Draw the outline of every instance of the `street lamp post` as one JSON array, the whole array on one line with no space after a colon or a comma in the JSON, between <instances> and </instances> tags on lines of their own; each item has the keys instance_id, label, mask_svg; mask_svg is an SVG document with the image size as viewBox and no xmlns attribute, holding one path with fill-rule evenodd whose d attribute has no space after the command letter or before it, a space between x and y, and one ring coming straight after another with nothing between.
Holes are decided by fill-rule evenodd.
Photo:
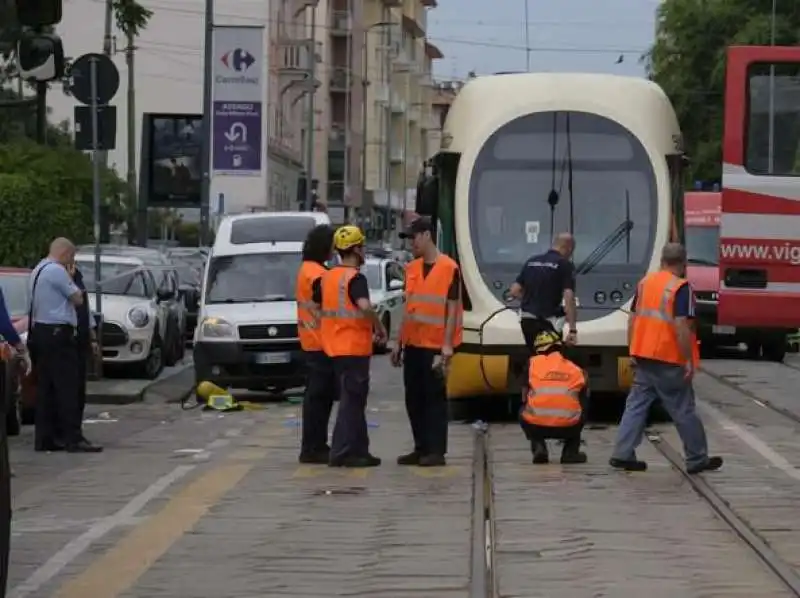
<instances>
[{"instance_id":1,"label":"street lamp post","mask_svg":"<svg viewBox=\"0 0 800 598\"><path fill-rule=\"evenodd\" d=\"M774 169L774 151L775 129L775 66L774 63L770 65L769 90L769 104L768 127L768 173L773 175ZM776 22L777 0L772 0L770 35L770 45L775 47L776 39Z\"/></svg>"}]
</instances>

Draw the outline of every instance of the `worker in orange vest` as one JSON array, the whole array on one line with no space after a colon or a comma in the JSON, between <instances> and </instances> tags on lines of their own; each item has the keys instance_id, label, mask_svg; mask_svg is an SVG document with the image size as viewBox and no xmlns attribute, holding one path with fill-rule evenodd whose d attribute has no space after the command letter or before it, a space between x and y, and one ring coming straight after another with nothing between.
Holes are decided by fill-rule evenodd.
<instances>
[{"instance_id":1,"label":"worker in orange vest","mask_svg":"<svg viewBox=\"0 0 800 598\"><path fill-rule=\"evenodd\" d=\"M411 240L411 250L415 258L406 266L405 309L399 341L392 352L391 359L394 366L404 365L405 402L414 441L414 451L398 458L398 465L444 466L447 449L448 420L446 398L445 375L455 349L460 345L462 338L462 307L460 295L461 282L458 265L454 260L438 251L433 237L434 231L429 219L420 217L411 222L400 238Z\"/></svg>"},{"instance_id":2,"label":"worker in orange vest","mask_svg":"<svg viewBox=\"0 0 800 598\"><path fill-rule=\"evenodd\" d=\"M334 245L342 262L323 274L312 286L312 298L321 309L321 334L323 350L333 361L335 381L339 395L339 406L332 439L329 462L330 467L372 467L380 465L381 460L370 454L366 414L366 408L370 379L370 362L374 340L381 344L387 340L387 332L371 304L367 279L360 270L365 260L364 245L365 237L357 226L345 225L334 232Z\"/></svg>"},{"instance_id":3,"label":"worker in orange vest","mask_svg":"<svg viewBox=\"0 0 800 598\"><path fill-rule=\"evenodd\" d=\"M662 249L661 270L645 277L639 284L632 304L628 327L629 353L634 363L634 379L619 428L616 443L610 463L613 467L630 471L645 471L647 466L646 462L636 459L635 451L642 439L650 407L655 400L659 399L675 424L684 446L687 473L696 473L719 469L723 462L721 457L709 456L706 436L703 424L696 411L694 391L692 382L698 360L697 344L693 329L694 301L692 289L685 278L687 259L685 247L677 243L669 243Z\"/></svg>"},{"instance_id":4,"label":"worker in orange vest","mask_svg":"<svg viewBox=\"0 0 800 598\"><path fill-rule=\"evenodd\" d=\"M587 462L587 455L580 450L582 431L588 406L588 379L585 372L562 354L563 346L561 335L553 331L541 331L533 341L535 354L529 359L527 384L523 386L522 407L520 413L520 424L531 444L534 464L546 464L549 460L546 439L558 439L563 441L561 464L578 464Z\"/></svg>"},{"instance_id":5,"label":"worker in orange vest","mask_svg":"<svg viewBox=\"0 0 800 598\"><path fill-rule=\"evenodd\" d=\"M315 226L309 233L303 247L303 261L297 276L296 291L298 333L307 368L307 378L302 410L302 433L300 463L313 464L328 463L330 450L328 443L328 428L336 387L331 359L324 352L321 339L319 313L313 299L313 285L327 270L325 263L332 259L334 230L328 225Z\"/></svg>"}]
</instances>

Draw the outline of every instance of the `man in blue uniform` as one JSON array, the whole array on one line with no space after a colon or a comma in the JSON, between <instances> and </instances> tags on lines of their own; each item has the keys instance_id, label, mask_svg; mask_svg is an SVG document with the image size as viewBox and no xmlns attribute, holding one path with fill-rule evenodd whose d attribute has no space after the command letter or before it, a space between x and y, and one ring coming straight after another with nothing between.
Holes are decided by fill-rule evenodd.
<instances>
[{"instance_id":1,"label":"man in blue uniform","mask_svg":"<svg viewBox=\"0 0 800 598\"><path fill-rule=\"evenodd\" d=\"M77 340L77 329L78 321L76 307L84 302L84 295L74 282L68 270L74 260L76 248L68 239L58 238L51 243L49 255L38 264L31 274L31 315L28 341L37 375L37 383L35 435L35 451L52 451L65 449L70 452L100 452L102 448L91 444L82 437L79 415L79 370ZM59 431L63 438L56 438Z\"/></svg>"},{"instance_id":2,"label":"man in blue uniform","mask_svg":"<svg viewBox=\"0 0 800 598\"><path fill-rule=\"evenodd\" d=\"M543 254L533 256L527 260L509 291L510 296L515 299L521 299L521 325L526 344L532 356L535 352L535 340L540 332L554 330L556 320L565 316L568 325L567 344L574 344L577 340L575 286L575 268L570 260L575 246L573 235L561 232L556 238L552 248Z\"/></svg>"}]
</instances>

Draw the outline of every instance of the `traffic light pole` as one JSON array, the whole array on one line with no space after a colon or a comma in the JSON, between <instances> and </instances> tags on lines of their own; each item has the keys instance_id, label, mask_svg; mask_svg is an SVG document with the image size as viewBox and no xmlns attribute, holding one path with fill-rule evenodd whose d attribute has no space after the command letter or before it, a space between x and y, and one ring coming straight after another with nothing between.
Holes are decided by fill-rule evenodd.
<instances>
[{"instance_id":1,"label":"traffic light pole","mask_svg":"<svg viewBox=\"0 0 800 598\"><path fill-rule=\"evenodd\" d=\"M48 86L46 82L36 82L36 143L43 145L47 143L47 94Z\"/></svg>"},{"instance_id":2,"label":"traffic light pole","mask_svg":"<svg viewBox=\"0 0 800 598\"><path fill-rule=\"evenodd\" d=\"M201 159L202 163L202 173L200 207L200 246L206 246L209 242L209 220L211 187L212 155L211 145L212 133L211 129L213 106L212 89L213 67L213 40L214 18L214 0L205 0L205 33L203 92L203 138Z\"/></svg>"}]
</instances>

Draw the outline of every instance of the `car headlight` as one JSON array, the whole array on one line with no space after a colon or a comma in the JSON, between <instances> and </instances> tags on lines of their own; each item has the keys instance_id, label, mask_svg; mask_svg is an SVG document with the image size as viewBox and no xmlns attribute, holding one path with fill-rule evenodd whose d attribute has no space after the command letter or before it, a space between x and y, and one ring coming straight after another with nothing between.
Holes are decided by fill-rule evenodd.
<instances>
[{"instance_id":1,"label":"car headlight","mask_svg":"<svg viewBox=\"0 0 800 598\"><path fill-rule=\"evenodd\" d=\"M127 313L128 320L132 323L134 327L139 328L143 328L149 323L150 319L149 313L144 309L140 307L134 307Z\"/></svg>"},{"instance_id":2,"label":"car headlight","mask_svg":"<svg viewBox=\"0 0 800 598\"><path fill-rule=\"evenodd\" d=\"M235 327L222 318L209 317L204 319L200 328L202 337L211 338L230 338L235 336Z\"/></svg>"}]
</instances>

